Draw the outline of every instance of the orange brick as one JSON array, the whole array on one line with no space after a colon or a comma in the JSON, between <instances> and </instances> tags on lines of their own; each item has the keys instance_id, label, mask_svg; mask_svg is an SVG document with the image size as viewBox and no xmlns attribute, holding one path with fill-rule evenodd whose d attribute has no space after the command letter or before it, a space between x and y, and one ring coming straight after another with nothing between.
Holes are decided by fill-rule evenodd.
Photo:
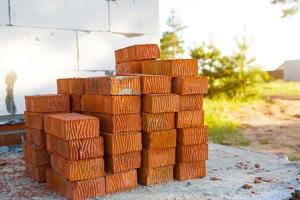
<instances>
[{"instance_id":1,"label":"orange brick","mask_svg":"<svg viewBox=\"0 0 300 200\"><path fill-rule=\"evenodd\" d=\"M197 76L198 74L198 63L196 59L177 59L173 60L155 60L143 61L142 64L142 73L145 74L164 75L173 76L171 77L190 76Z\"/></svg>"},{"instance_id":2,"label":"orange brick","mask_svg":"<svg viewBox=\"0 0 300 200\"><path fill-rule=\"evenodd\" d=\"M161 167L163 166L174 165L175 163L175 155L176 153L175 148L168 148L164 149L153 149L149 150L143 149L142 154L142 167L151 168Z\"/></svg>"},{"instance_id":3,"label":"orange brick","mask_svg":"<svg viewBox=\"0 0 300 200\"><path fill-rule=\"evenodd\" d=\"M23 146L24 148L24 158L29 161L34 165L36 166L43 165L50 163L50 159L48 151L44 148L40 148L36 147L36 145L29 144L28 142L24 142Z\"/></svg>"},{"instance_id":4,"label":"orange brick","mask_svg":"<svg viewBox=\"0 0 300 200\"><path fill-rule=\"evenodd\" d=\"M204 144L208 143L208 128L205 126L197 128L189 128L177 129L177 143L183 145L191 145L200 144Z\"/></svg>"},{"instance_id":5,"label":"orange brick","mask_svg":"<svg viewBox=\"0 0 300 200\"><path fill-rule=\"evenodd\" d=\"M141 105L141 97L139 96L115 96L93 95L83 95L82 100L82 111L89 112L97 112L105 114L110 114L114 115L119 114L129 114L140 113Z\"/></svg>"},{"instance_id":6,"label":"orange brick","mask_svg":"<svg viewBox=\"0 0 300 200\"><path fill-rule=\"evenodd\" d=\"M184 95L180 96L180 111L191 110L201 110L203 107L203 95L201 94L196 94L194 95Z\"/></svg>"},{"instance_id":7,"label":"orange brick","mask_svg":"<svg viewBox=\"0 0 300 200\"><path fill-rule=\"evenodd\" d=\"M42 148L46 148L46 134L42 131L34 129L28 128L26 128L25 139L25 141L29 142L30 144L34 144L38 147Z\"/></svg>"},{"instance_id":8,"label":"orange brick","mask_svg":"<svg viewBox=\"0 0 300 200\"><path fill-rule=\"evenodd\" d=\"M165 130L174 129L175 127L175 117L174 119L175 113L155 113L157 114L149 113L142 113L142 130L146 132L150 132L154 131Z\"/></svg>"},{"instance_id":9,"label":"orange brick","mask_svg":"<svg viewBox=\"0 0 300 200\"><path fill-rule=\"evenodd\" d=\"M173 171L174 167L172 166L163 166L165 167L153 168L142 168L138 169L138 180L139 184L146 185L151 185L166 182L173 180Z\"/></svg>"},{"instance_id":10,"label":"orange brick","mask_svg":"<svg viewBox=\"0 0 300 200\"><path fill-rule=\"evenodd\" d=\"M143 60L154 59L160 58L160 52L159 48L157 44L137 44L139 45L135 45L120 49L116 50L115 51L115 60L117 64L126 62L131 61Z\"/></svg>"},{"instance_id":11,"label":"orange brick","mask_svg":"<svg viewBox=\"0 0 300 200\"><path fill-rule=\"evenodd\" d=\"M199 161L195 162L181 163L176 163L174 173L174 178L178 180L185 180L190 179L201 178L206 176L206 166L205 161Z\"/></svg>"},{"instance_id":12,"label":"orange brick","mask_svg":"<svg viewBox=\"0 0 300 200\"><path fill-rule=\"evenodd\" d=\"M94 138L75 140L63 140L57 137L47 134L47 148L49 152L54 153L68 160L80 160L92 158L102 157L104 154L104 145L103 138L100 136Z\"/></svg>"},{"instance_id":13,"label":"orange brick","mask_svg":"<svg viewBox=\"0 0 300 200\"><path fill-rule=\"evenodd\" d=\"M34 166L30 161L26 161L25 159L25 171L27 176L33 179L38 182L45 182L46 180L46 171L49 167L50 169L50 164L42 165L38 166Z\"/></svg>"},{"instance_id":14,"label":"orange brick","mask_svg":"<svg viewBox=\"0 0 300 200\"><path fill-rule=\"evenodd\" d=\"M114 155L106 154L105 159L105 161L106 171L114 173L117 173L123 171L127 171L127 170L140 168L141 164L141 153L140 151L136 151L134 152L130 152L122 154L118 154Z\"/></svg>"},{"instance_id":15,"label":"orange brick","mask_svg":"<svg viewBox=\"0 0 300 200\"><path fill-rule=\"evenodd\" d=\"M178 112L179 110L179 102L180 98L179 95L171 94L149 94L151 95L147 95L143 96L143 101L142 99L143 106L142 104L142 109L144 112L153 113L157 113L174 112Z\"/></svg>"},{"instance_id":16,"label":"orange brick","mask_svg":"<svg viewBox=\"0 0 300 200\"><path fill-rule=\"evenodd\" d=\"M57 79L57 93L60 94L73 94L80 95L84 94L84 79L82 78L67 78L65 79Z\"/></svg>"},{"instance_id":17,"label":"orange brick","mask_svg":"<svg viewBox=\"0 0 300 200\"><path fill-rule=\"evenodd\" d=\"M208 160L208 145L206 144L202 144L198 145L178 145L176 149L176 158L177 162L192 162L199 161Z\"/></svg>"},{"instance_id":18,"label":"orange brick","mask_svg":"<svg viewBox=\"0 0 300 200\"><path fill-rule=\"evenodd\" d=\"M143 148L146 149L156 149L169 148L176 147L176 129L172 129L170 130L160 131L148 132L144 132L143 135Z\"/></svg>"},{"instance_id":19,"label":"orange brick","mask_svg":"<svg viewBox=\"0 0 300 200\"><path fill-rule=\"evenodd\" d=\"M206 94L208 91L208 82L207 77L203 76L198 76L200 77L177 77L173 79L172 84L172 93L175 93L180 95L195 94Z\"/></svg>"},{"instance_id":20,"label":"orange brick","mask_svg":"<svg viewBox=\"0 0 300 200\"><path fill-rule=\"evenodd\" d=\"M124 74L122 75L127 74L137 73L140 74L141 72L141 61L131 61L127 62L116 64L116 74L119 75Z\"/></svg>"},{"instance_id":21,"label":"orange brick","mask_svg":"<svg viewBox=\"0 0 300 200\"><path fill-rule=\"evenodd\" d=\"M105 176L106 188L106 194L123 191L133 189L137 187L138 186L137 179L137 171L135 170L129 170L123 172L110 174L110 173Z\"/></svg>"},{"instance_id":22,"label":"orange brick","mask_svg":"<svg viewBox=\"0 0 300 200\"><path fill-rule=\"evenodd\" d=\"M135 132L121 133L111 134L103 132L105 147L105 153L112 154L118 154L136 151L140 151L142 148L142 133L140 132Z\"/></svg>"},{"instance_id":23,"label":"orange brick","mask_svg":"<svg viewBox=\"0 0 300 200\"><path fill-rule=\"evenodd\" d=\"M35 129L40 130L44 130L43 121L44 114L42 113L36 113L28 112L24 112L25 126Z\"/></svg>"},{"instance_id":24,"label":"orange brick","mask_svg":"<svg viewBox=\"0 0 300 200\"><path fill-rule=\"evenodd\" d=\"M54 94L52 95L43 95L29 96L25 96L26 110L29 112L35 112L39 113L43 112L47 113L48 112L69 112L70 108L69 95L61 94Z\"/></svg>"},{"instance_id":25,"label":"orange brick","mask_svg":"<svg viewBox=\"0 0 300 200\"><path fill-rule=\"evenodd\" d=\"M22 135L21 133L17 133L15 134L1 134L0 137L0 146L9 146L13 145L22 144Z\"/></svg>"},{"instance_id":26,"label":"orange brick","mask_svg":"<svg viewBox=\"0 0 300 200\"><path fill-rule=\"evenodd\" d=\"M82 95L71 94L70 96L71 112L81 112L81 103Z\"/></svg>"},{"instance_id":27,"label":"orange brick","mask_svg":"<svg viewBox=\"0 0 300 200\"><path fill-rule=\"evenodd\" d=\"M102 177L93 179L77 181L69 181L57 173L52 169L48 169L46 172L47 182L48 187L64 196L71 200L81 200L98 196L102 196L105 195L105 177Z\"/></svg>"},{"instance_id":28,"label":"orange brick","mask_svg":"<svg viewBox=\"0 0 300 200\"><path fill-rule=\"evenodd\" d=\"M81 160L73 161L69 161L60 156L59 156L55 154L51 154L51 165L54 170L61 175L67 179L71 181L75 181L82 180L91 179L101 177L105 175L104 168L104 159L102 158L96 158Z\"/></svg>"},{"instance_id":29,"label":"orange brick","mask_svg":"<svg viewBox=\"0 0 300 200\"><path fill-rule=\"evenodd\" d=\"M179 128L185 128L198 127L202 127L204 124L204 111L202 110L197 110L193 111L181 111L176 113L176 118L175 116L176 123L176 127Z\"/></svg>"},{"instance_id":30,"label":"orange brick","mask_svg":"<svg viewBox=\"0 0 300 200\"><path fill-rule=\"evenodd\" d=\"M95 117L73 113L63 113L59 114L53 114L45 116L44 120L45 132L58 137L64 140L70 140L88 138L93 138L99 136L100 132L99 131L99 125L100 127L99 119Z\"/></svg>"}]
</instances>

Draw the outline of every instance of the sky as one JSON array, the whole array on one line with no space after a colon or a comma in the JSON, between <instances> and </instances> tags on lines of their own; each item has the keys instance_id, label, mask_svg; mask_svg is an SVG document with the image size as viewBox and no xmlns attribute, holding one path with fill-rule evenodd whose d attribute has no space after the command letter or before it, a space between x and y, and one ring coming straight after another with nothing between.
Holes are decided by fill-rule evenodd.
<instances>
[{"instance_id":1,"label":"sky","mask_svg":"<svg viewBox=\"0 0 300 200\"><path fill-rule=\"evenodd\" d=\"M160 32L167 30L166 22L170 9L174 8L180 17L182 23L187 27L181 34L187 50L185 56L188 56L188 49L196 46L204 42L208 42L211 40L223 51L225 55L230 55L236 48L234 38L245 35L251 40L251 45L249 55L256 57L256 63L266 70L274 69L278 67L286 60L300 59L300 11L297 15L287 18L281 18L281 7L271 5L269 0L160 0Z\"/></svg>"}]
</instances>

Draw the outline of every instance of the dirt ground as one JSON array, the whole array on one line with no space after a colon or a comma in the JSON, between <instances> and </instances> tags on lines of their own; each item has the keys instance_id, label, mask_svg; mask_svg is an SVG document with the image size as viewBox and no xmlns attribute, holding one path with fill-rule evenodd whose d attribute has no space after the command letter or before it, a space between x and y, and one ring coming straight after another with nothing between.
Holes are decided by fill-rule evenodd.
<instances>
[{"instance_id":1,"label":"dirt ground","mask_svg":"<svg viewBox=\"0 0 300 200\"><path fill-rule=\"evenodd\" d=\"M246 107L242 108L234 114L241 122L242 126L242 131L246 137L252 141L248 147L259 151L273 153L279 155L287 155L290 160L300 160L300 100L293 100L273 99L264 104L254 105L251 107Z\"/></svg>"}]
</instances>

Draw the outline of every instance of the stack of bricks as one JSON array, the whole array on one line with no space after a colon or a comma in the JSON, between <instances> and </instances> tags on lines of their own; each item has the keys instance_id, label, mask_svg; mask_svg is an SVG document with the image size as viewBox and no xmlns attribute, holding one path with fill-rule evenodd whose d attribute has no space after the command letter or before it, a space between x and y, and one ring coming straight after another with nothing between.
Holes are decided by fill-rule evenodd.
<instances>
[{"instance_id":1,"label":"stack of bricks","mask_svg":"<svg viewBox=\"0 0 300 200\"><path fill-rule=\"evenodd\" d=\"M95 116L99 118L101 123L101 134L103 134L105 146L105 169L107 173L106 176L106 194L137 188L137 168L140 168L141 162L142 137L141 130L141 116L140 112L141 106L140 78L136 76L107 76L108 77L85 78L85 94L82 99L82 109L85 114Z\"/></svg>"},{"instance_id":2,"label":"stack of bricks","mask_svg":"<svg viewBox=\"0 0 300 200\"><path fill-rule=\"evenodd\" d=\"M68 95L44 95L42 96L26 96L25 99L26 106L26 110L24 114L25 118L25 123L26 129L24 145L24 153L26 174L30 177L39 182L46 182L46 169L50 167L50 157L48 152L46 148L46 135L44 131L44 124L43 120L46 114L52 113L65 112L69 112L70 108Z\"/></svg>"},{"instance_id":3,"label":"stack of bricks","mask_svg":"<svg viewBox=\"0 0 300 200\"><path fill-rule=\"evenodd\" d=\"M104 144L103 139L100 135L99 128L100 124L98 118L74 113L63 113L61 114L56 114L46 115L44 119L45 131L47 135L47 148L51 155L51 168L46 170L46 178L48 186L53 190L65 196L69 199L82 199L105 195L105 180L104 161L103 157L104 153Z\"/></svg>"}]
</instances>

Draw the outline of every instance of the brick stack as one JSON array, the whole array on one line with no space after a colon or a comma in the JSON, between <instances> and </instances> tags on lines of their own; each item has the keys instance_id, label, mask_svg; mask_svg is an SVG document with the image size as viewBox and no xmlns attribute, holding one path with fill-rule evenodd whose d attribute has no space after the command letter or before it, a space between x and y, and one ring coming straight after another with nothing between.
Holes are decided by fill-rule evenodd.
<instances>
[{"instance_id":1,"label":"brick stack","mask_svg":"<svg viewBox=\"0 0 300 200\"><path fill-rule=\"evenodd\" d=\"M25 96L26 110L24 114L26 130L25 136L24 147L24 153L26 174L30 177L39 182L46 182L46 169L50 167L50 157L48 152L46 148L46 135L44 132L44 124L43 119L45 115L50 113L65 112L69 112L70 107L69 102L69 95L43 95L39 96Z\"/></svg>"},{"instance_id":2,"label":"brick stack","mask_svg":"<svg viewBox=\"0 0 300 200\"><path fill-rule=\"evenodd\" d=\"M108 76L106 77L89 78L85 79L85 94L82 99L82 109L85 114L96 116L100 119L101 125L101 131L104 137L105 147L105 168L107 173L106 176L106 194L137 188L137 173L136 169L140 167L141 163L142 136L141 131L141 119L140 110L141 106L140 85L140 78L136 76Z\"/></svg>"},{"instance_id":3,"label":"brick stack","mask_svg":"<svg viewBox=\"0 0 300 200\"><path fill-rule=\"evenodd\" d=\"M82 199L105 195L105 180L104 161L103 157L104 153L104 146L103 139L99 134L99 128L100 124L98 118L74 113L63 113L61 114L54 114L45 116L44 122L47 135L47 148L51 155L51 168L46 170L46 178L48 186L53 190L65 196L70 199Z\"/></svg>"}]
</instances>

